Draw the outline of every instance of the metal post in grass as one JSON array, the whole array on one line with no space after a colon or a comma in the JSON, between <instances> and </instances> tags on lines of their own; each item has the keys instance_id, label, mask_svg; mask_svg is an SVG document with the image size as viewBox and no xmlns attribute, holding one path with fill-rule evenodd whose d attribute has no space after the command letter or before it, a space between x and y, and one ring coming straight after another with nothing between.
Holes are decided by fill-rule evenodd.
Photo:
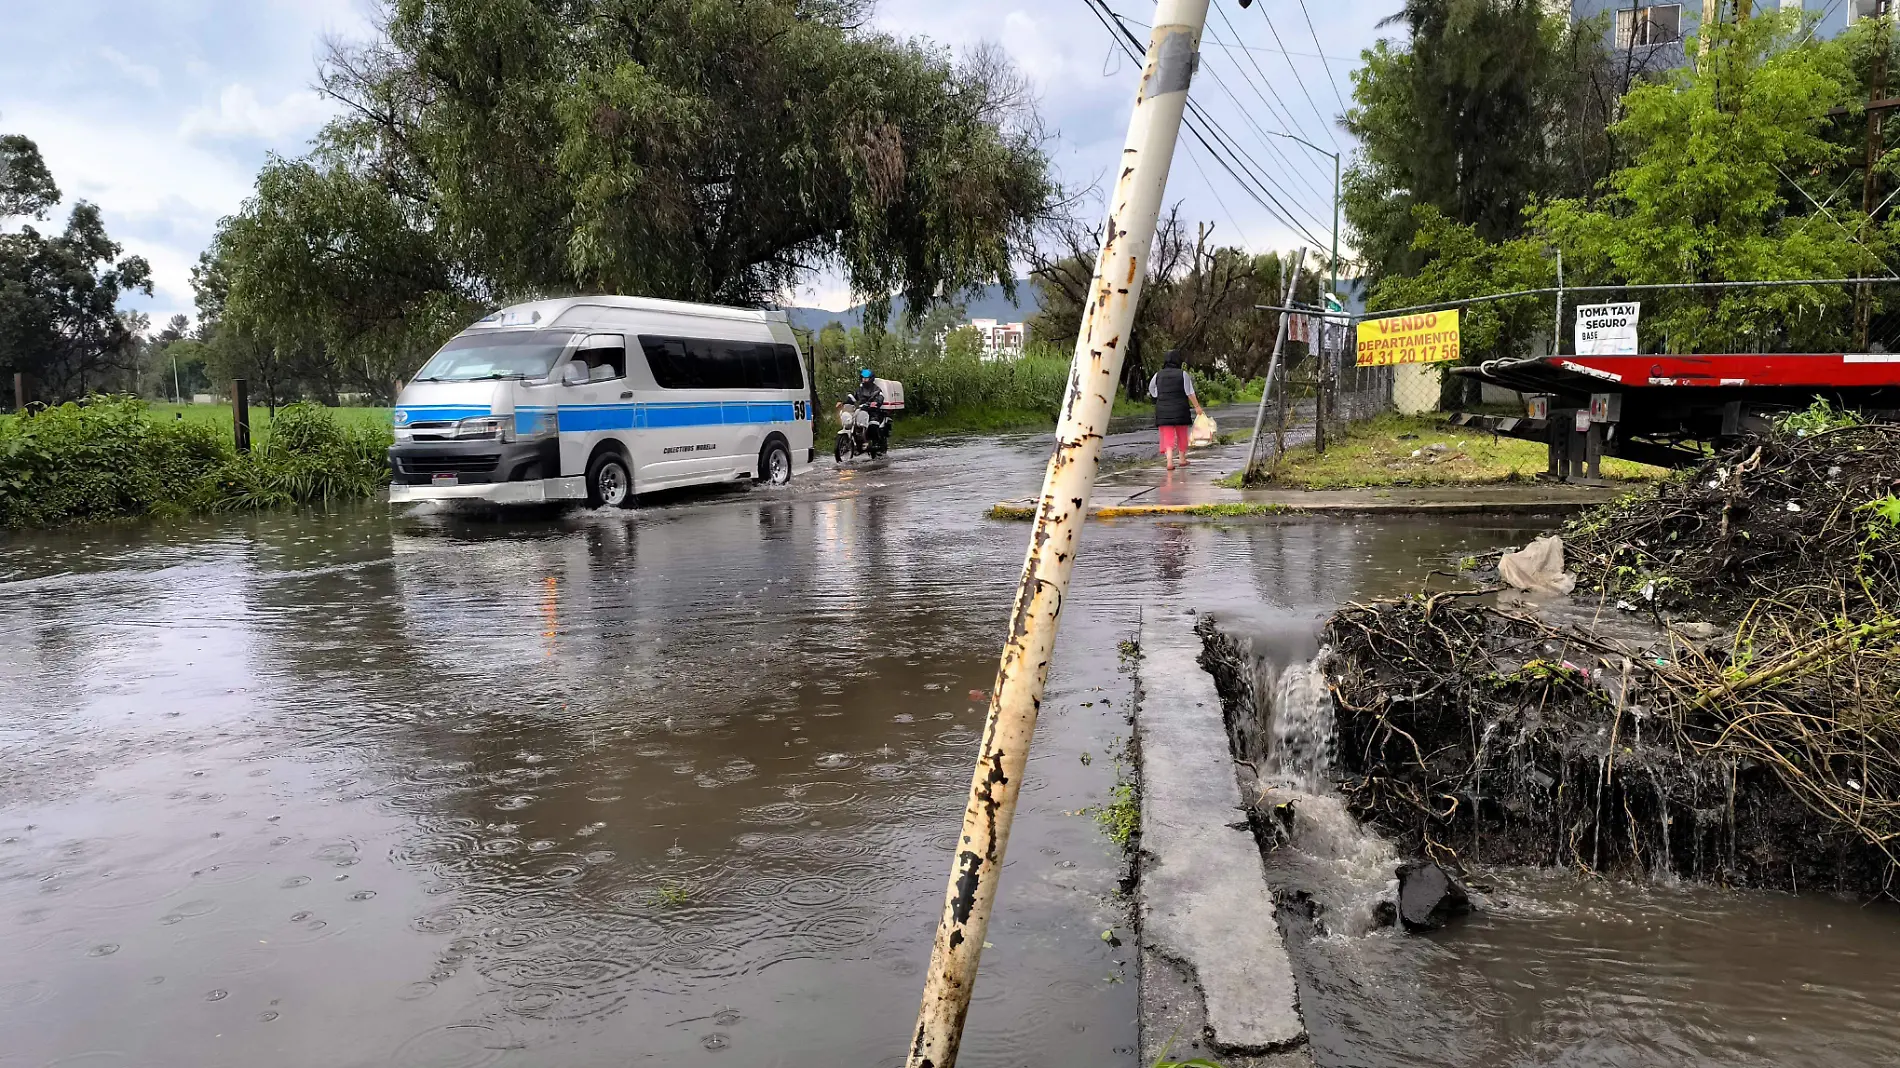
<instances>
[{"instance_id":1,"label":"metal post in grass","mask_svg":"<svg viewBox=\"0 0 1900 1068\"><path fill-rule=\"evenodd\" d=\"M1288 332L1287 308L1291 308L1306 250L1302 247L1297 254L1282 305L1281 318L1256 417L1247 464L1244 470L1243 483L1253 481L1259 462L1260 441L1264 429L1267 407L1273 394L1276 376L1280 369L1284 347Z\"/></svg>"},{"instance_id":2,"label":"metal post in grass","mask_svg":"<svg viewBox=\"0 0 1900 1068\"><path fill-rule=\"evenodd\" d=\"M22 372L15 372L13 376L13 386L15 402L15 412L24 414L26 407L26 375Z\"/></svg>"},{"instance_id":3,"label":"metal post in grass","mask_svg":"<svg viewBox=\"0 0 1900 1068\"><path fill-rule=\"evenodd\" d=\"M957 1058L1052 655L1052 651L1142 286L1210 0L1159 0L1135 104L1075 350L1052 457L1047 468L968 795L917 1021L907 1051L907 1068L953 1068Z\"/></svg>"},{"instance_id":4,"label":"metal post in grass","mask_svg":"<svg viewBox=\"0 0 1900 1068\"><path fill-rule=\"evenodd\" d=\"M248 381L244 379L235 379L232 384L234 443L236 451L243 453L249 452L251 447L251 429L249 411Z\"/></svg>"}]
</instances>

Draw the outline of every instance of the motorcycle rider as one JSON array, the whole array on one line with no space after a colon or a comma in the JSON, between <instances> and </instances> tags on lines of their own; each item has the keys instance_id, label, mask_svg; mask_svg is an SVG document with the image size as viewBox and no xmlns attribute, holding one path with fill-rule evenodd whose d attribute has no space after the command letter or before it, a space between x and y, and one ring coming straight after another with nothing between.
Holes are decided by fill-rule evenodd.
<instances>
[{"instance_id":1,"label":"motorcycle rider","mask_svg":"<svg viewBox=\"0 0 1900 1068\"><path fill-rule=\"evenodd\" d=\"M877 436L879 448L888 448L889 423L883 409L886 399L884 392L878 384L872 369L866 367L860 369L858 386L851 397L851 403L869 412L871 417L870 433Z\"/></svg>"}]
</instances>

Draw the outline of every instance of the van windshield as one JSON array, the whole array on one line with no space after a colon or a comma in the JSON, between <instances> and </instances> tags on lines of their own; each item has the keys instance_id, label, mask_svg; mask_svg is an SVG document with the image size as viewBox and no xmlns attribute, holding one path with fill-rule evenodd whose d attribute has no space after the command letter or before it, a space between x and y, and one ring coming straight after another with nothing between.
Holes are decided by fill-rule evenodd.
<instances>
[{"instance_id":1,"label":"van windshield","mask_svg":"<svg viewBox=\"0 0 1900 1068\"><path fill-rule=\"evenodd\" d=\"M554 331L510 331L457 336L452 339L416 373L415 381L453 382L492 379L542 379L548 376L573 334Z\"/></svg>"}]
</instances>

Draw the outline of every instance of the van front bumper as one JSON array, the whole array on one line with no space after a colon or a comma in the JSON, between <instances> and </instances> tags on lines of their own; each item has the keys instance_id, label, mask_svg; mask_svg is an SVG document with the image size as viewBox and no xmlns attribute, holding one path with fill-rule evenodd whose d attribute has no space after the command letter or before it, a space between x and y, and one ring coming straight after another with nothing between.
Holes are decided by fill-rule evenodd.
<instances>
[{"instance_id":1,"label":"van front bumper","mask_svg":"<svg viewBox=\"0 0 1900 1068\"><path fill-rule=\"evenodd\" d=\"M391 505L440 501L458 501L479 502L500 505L522 505L587 499L585 478L576 476L528 481L450 485L415 485L391 484L389 498Z\"/></svg>"}]
</instances>

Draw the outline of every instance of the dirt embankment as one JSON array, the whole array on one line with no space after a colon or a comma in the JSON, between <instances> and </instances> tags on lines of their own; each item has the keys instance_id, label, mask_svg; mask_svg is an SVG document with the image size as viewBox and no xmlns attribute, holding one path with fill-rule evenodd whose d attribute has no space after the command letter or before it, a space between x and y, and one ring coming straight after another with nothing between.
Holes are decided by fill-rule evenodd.
<instances>
[{"instance_id":1,"label":"dirt embankment","mask_svg":"<svg viewBox=\"0 0 1900 1068\"><path fill-rule=\"evenodd\" d=\"M1900 427L1823 425L1785 428L1655 488L1581 517L1564 532L1579 585L1567 608L1507 607L1488 595L1444 594L1346 609L1327 628L1338 711L1338 778L1354 813L1398 839L1401 849L1451 864L1549 863L1602 873L1664 873L1734 885L1878 894L1895 892L1900 843L1900 517Z\"/></svg>"}]
</instances>

